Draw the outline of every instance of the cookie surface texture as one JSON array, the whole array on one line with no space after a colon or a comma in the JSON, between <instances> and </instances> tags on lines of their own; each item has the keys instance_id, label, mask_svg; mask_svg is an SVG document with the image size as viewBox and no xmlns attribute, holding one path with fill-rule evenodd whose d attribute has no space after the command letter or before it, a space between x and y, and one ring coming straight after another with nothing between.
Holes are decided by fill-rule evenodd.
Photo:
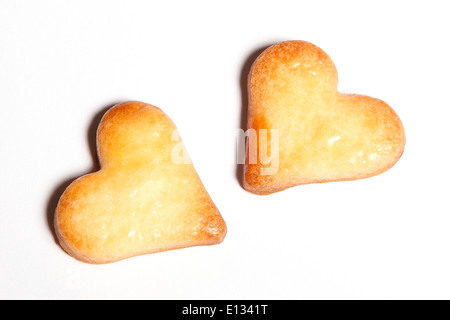
<instances>
[{"instance_id":1,"label":"cookie surface texture","mask_svg":"<svg viewBox=\"0 0 450 320\"><path fill-rule=\"evenodd\" d=\"M328 55L315 45L304 41L288 41L273 45L264 51L253 63L248 80L249 101L246 134L249 140L246 150L243 183L245 189L253 193L262 195L277 192L295 186L304 184L363 179L385 172L397 162L403 153L405 142L405 132L399 117L389 105L378 99L358 94L342 94L337 91L338 80L336 67Z\"/></svg>"},{"instance_id":2,"label":"cookie surface texture","mask_svg":"<svg viewBox=\"0 0 450 320\"><path fill-rule=\"evenodd\" d=\"M61 245L70 255L84 262L96 264L109 263L140 255L195 246L218 244L223 241L227 231L225 222L203 185L194 167L189 161L180 163L174 160L174 150L177 155L183 142L176 138L176 127L169 117L157 107L139 102L125 102L111 108L103 117L97 131L97 148L101 169L97 172L86 175L74 181L66 190L61 197L56 210L54 222L56 233Z\"/></svg>"}]
</instances>

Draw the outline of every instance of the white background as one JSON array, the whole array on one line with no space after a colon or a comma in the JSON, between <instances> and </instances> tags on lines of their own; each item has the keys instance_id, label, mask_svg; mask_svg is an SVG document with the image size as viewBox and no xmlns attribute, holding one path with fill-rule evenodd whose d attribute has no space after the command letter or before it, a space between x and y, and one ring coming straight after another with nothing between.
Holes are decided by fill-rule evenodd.
<instances>
[{"instance_id":1,"label":"white background","mask_svg":"<svg viewBox=\"0 0 450 320\"><path fill-rule=\"evenodd\" d=\"M0 5L0 192L0 298L79 299L423 299L450 298L450 286L449 125L450 55L448 1L204 1L2 1ZM56 244L50 225L58 198L71 180L94 169L93 138L101 116L110 105L127 100L139 100L161 107L176 124L197 170L211 196L227 222L229 232L224 243L217 246L192 248L138 257L107 265L88 265L71 258ZM236 132L241 126L246 101L245 80L251 63L261 49L282 40L307 40L319 46L329 54L339 70L339 91L370 95L384 100L396 110L406 127L407 143L404 155L394 168L379 176L359 181L300 186L269 196L255 196L240 188L234 161Z\"/></svg>"}]
</instances>

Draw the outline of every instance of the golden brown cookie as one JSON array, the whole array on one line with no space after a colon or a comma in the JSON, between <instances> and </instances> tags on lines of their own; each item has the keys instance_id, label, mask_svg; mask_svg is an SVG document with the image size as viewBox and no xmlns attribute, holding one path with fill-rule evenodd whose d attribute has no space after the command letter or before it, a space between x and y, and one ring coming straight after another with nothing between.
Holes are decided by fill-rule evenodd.
<instances>
[{"instance_id":1,"label":"golden brown cookie","mask_svg":"<svg viewBox=\"0 0 450 320\"><path fill-rule=\"evenodd\" d=\"M249 74L248 85L249 100L247 126L249 141L243 181L245 189L256 194L270 194L293 186L312 183L362 179L382 173L392 167L402 155L405 144L405 135L403 126L398 116L391 107L381 100L362 95L338 93L337 88L337 71L334 64L328 55L315 45L304 41L288 41L273 45L267 49L256 59Z\"/></svg>"},{"instance_id":2,"label":"golden brown cookie","mask_svg":"<svg viewBox=\"0 0 450 320\"><path fill-rule=\"evenodd\" d=\"M205 189L192 164L174 161L174 152L180 149L181 140L175 139L176 127L166 114L157 107L139 102L126 102L113 107L104 115L97 132L97 146L101 167L100 171L79 178L68 187L62 196L57 207L54 221L55 229L61 245L70 255L85 262L98 264L112 262L139 255L194 246L219 244L226 236L226 225L219 212Z\"/></svg>"}]
</instances>

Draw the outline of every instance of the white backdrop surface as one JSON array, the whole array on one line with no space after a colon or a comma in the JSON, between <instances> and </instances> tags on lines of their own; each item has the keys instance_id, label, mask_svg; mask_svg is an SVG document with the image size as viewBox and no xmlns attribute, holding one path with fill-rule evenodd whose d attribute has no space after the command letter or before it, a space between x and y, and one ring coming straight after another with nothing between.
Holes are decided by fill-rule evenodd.
<instances>
[{"instance_id":1,"label":"white backdrop surface","mask_svg":"<svg viewBox=\"0 0 450 320\"><path fill-rule=\"evenodd\" d=\"M0 298L51 299L385 299L450 298L450 244L449 165L450 161L449 91L450 55L448 1L225 1L19 1L1 0L0 5L0 169ZM217 246L192 248L138 257L107 265L88 265L71 258L56 243L50 225L59 196L72 179L94 170L94 134L101 116L109 106L125 100L139 100L158 106L168 114L176 124L200 177L227 223L229 231L224 243ZM268 196L256 196L240 188L234 159L236 135L245 114L245 80L251 63L262 49L276 42L293 39L310 41L326 51L338 67L340 91L370 95L384 100L397 111L406 129L407 143L404 155L394 168L379 176L359 181L300 186Z\"/></svg>"}]
</instances>

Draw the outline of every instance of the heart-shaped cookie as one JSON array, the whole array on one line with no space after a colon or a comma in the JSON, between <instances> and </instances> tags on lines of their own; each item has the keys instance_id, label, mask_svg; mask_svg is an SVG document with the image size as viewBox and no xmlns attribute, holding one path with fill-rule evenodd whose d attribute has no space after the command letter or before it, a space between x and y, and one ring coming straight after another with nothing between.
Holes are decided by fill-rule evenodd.
<instances>
[{"instance_id":1,"label":"heart-shaped cookie","mask_svg":"<svg viewBox=\"0 0 450 320\"><path fill-rule=\"evenodd\" d=\"M328 55L315 45L302 41L288 41L273 45L264 51L253 64L249 75L248 84L249 104L248 108L247 131L248 141L243 183L246 190L258 194L269 194L297 185L313 183L361 179L379 174L391 168L402 155L405 143L405 135L402 123L391 107L381 100L361 95L342 94L337 91L337 72L334 64Z\"/></svg>"},{"instance_id":2,"label":"heart-shaped cookie","mask_svg":"<svg viewBox=\"0 0 450 320\"><path fill-rule=\"evenodd\" d=\"M79 178L68 187L62 196L57 207L55 217L55 229L61 245L73 257L88 263L108 263L139 255L193 246L218 244L223 241L226 234L226 225L219 212L205 189L192 164L188 160L181 163L173 160L182 145L176 134L176 127L164 112L154 106L139 102L126 102L113 107L104 115L97 132L97 146L101 167L100 171Z\"/></svg>"}]
</instances>

